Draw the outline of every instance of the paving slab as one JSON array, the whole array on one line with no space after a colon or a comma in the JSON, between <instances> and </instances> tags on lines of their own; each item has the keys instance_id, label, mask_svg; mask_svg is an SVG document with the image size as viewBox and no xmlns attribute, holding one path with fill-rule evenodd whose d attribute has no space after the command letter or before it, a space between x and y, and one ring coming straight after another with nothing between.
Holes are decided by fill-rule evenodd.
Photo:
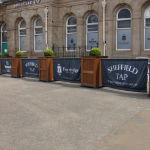
<instances>
[{"instance_id":1,"label":"paving slab","mask_svg":"<svg viewBox=\"0 0 150 150\"><path fill-rule=\"evenodd\" d=\"M134 129L135 136L141 136L142 128L143 130L143 137L147 132L148 136L150 131L149 126L149 119L148 119L150 108L150 99L146 93L141 93L122 91L108 88L96 89L82 87L78 84L75 84L63 82L53 82L47 83L29 79L18 79L2 76L0 76L0 150L102 150L105 148L113 148L110 150L123 150L125 144L124 137L126 132ZM120 144L122 149L115 149L113 138L118 140L118 146ZM136 143L135 138L134 140L133 148ZM141 132L136 132L139 128ZM144 137L138 140L144 140ZM113 134L117 133L118 137ZM128 135L129 139L133 139ZM136 150L137 146L135 146L134 150ZM150 149L149 145L147 150Z\"/></svg>"},{"instance_id":2,"label":"paving slab","mask_svg":"<svg viewBox=\"0 0 150 150\"><path fill-rule=\"evenodd\" d=\"M117 129L117 131L116 131L102 139L102 140L100 143L100 149L105 150L149 150L150 148L150 110L148 110L139 113L132 118Z\"/></svg>"}]
</instances>

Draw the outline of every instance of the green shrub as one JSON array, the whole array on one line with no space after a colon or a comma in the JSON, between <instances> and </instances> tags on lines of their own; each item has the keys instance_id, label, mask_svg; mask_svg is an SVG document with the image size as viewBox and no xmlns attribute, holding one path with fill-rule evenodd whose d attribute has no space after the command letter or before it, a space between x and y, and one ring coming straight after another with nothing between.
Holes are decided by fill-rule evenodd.
<instances>
[{"instance_id":1,"label":"green shrub","mask_svg":"<svg viewBox=\"0 0 150 150\"><path fill-rule=\"evenodd\" d=\"M16 52L16 56L19 57L24 56L24 52L19 50Z\"/></svg>"},{"instance_id":2,"label":"green shrub","mask_svg":"<svg viewBox=\"0 0 150 150\"><path fill-rule=\"evenodd\" d=\"M54 56L55 55L54 51L50 49L46 49L45 51L44 49L44 56Z\"/></svg>"},{"instance_id":3,"label":"green shrub","mask_svg":"<svg viewBox=\"0 0 150 150\"><path fill-rule=\"evenodd\" d=\"M89 54L91 56L101 56L101 49L99 48L92 48L92 49Z\"/></svg>"},{"instance_id":4,"label":"green shrub","mask_svg":"<svg viewBox=\"0 0 150 150\"><path fill-rule=\"evenodd\" d=\"M4 56L8 57L9 56L9 52L4 52Z\"/></svg>"},{"instance_id":5,"label":"green shrub","mask_svg":"<svg viewBox=\"0 0 150 150\"><path fill-rule=\"evenodd\" d=\"M2 53L0 51L0 56L2 56Z\"/></svg>"}]
</instances>

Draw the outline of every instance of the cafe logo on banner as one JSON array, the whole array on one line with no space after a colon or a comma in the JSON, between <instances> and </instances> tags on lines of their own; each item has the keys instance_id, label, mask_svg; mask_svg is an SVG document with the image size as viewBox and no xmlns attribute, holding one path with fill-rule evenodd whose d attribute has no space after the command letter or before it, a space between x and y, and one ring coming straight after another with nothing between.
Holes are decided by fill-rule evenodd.
<instances>
[{"instance_id":1,"label":"cafe logo on banner","mask_svg":"<svg viewBox=\"0 0 150 150\"><path fill-rule=\"evenodd\" d=\"M10 72L11 70L11 66L9 62L9 61L6 60L4 67L5 67L6 71L6 72Z\"/></svg>"},{"instance_id":2,"label":"cafe logo on banner","mask_svg":"<svg viewBox=\"0 0 150 150\"><path fill-rule=\"evenodd\" d=\"M62 74L63 72L64 74L64 72L68 74L68 73L71 74L75 74L79 72L79 69L73 68L62 67L59 63L57 66L57 72L60 77Z\"/></svg>"},{"instance_id":3,"label":"cafe logo on banner","mask_svg":"<svg viewBox=\"0 0 150 150\"><path fill-rule=\"evenodd\" d=\"M34 62L28 62L25 64L26 68L28 68L30 72L35 72L36 70L37 68L38 70L38 64Z\"/></svg>"},{"instance_id":4,"label":"cafe logo on banner","mask_svg":"<svg viewBox=\"0 0 150 150\"><path fill-rule=\"evenodd\" d=\"M120 64L116 64L118 65L113 65L108 67L107 69L109 73L111 73L115 72L116 78L116 80L122 81L126 81L128 79L129 75L128 73L130 73L134 75L137 75L139 72L138 68L135 67L130 65ZM124 72L126 73L122 73L122 71Z\"/></svg>"},{"instance_id":5,"label":"cafe logo on banner","mask_svg":"<svg viewBox=\"0 0 150 150\"><path fill-rule=\"evenodd\" d=\"M57 67L57 71L58 75L60 75L61 77L62 72L62 68L60 64L58 64Z\"/></svg>"},{"instance_id":6,"label":"cafe logo on banner","mask_svg":"<svg viewBox=\"0 0 150 150\"><path fill-rule=\"evenodd\" d=\"M40 0L25 0L27 1L18 2L15 4L15 8L26 6L35 5L33 4L38 4L42 1Z\"/></svg>"}]
</instances>

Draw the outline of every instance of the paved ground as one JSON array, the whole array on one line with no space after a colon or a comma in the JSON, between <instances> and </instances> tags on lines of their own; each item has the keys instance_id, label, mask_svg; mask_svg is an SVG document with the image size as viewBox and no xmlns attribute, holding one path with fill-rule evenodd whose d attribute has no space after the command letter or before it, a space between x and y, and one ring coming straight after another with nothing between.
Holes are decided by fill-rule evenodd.
<instances>
[{"instance_id":1,"label":"paved ground","mask_svg":"<svg viewBox=\"0 0 150 150\"><path fill-rule=\"evenodd\" d=\"M120 91L107 88L101 89L95 89L79 87L79 85L58 82L56 83L45 83L34 81L10 78L1 76L0 79L0 150L150 150L150 100L145 93L136 93Z\"/></svg>"}]
</instances>

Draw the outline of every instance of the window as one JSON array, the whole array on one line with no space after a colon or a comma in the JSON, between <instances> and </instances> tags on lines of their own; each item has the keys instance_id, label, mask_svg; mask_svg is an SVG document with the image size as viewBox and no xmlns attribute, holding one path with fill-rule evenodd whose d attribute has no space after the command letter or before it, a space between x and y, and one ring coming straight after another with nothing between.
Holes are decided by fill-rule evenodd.
<instances>
[{"instance_id":1,"label":"window","mask_svg":"<svg viewBox=\"0 0 150 150\"><path fill-rule=\"evenodd\" d=\"M34 25L34 50L37 51L42 51L44 49L43 46L43 33L42 20L39 18L35 20Z\"/></svg>"},{"instance_id":2,"label":"window","mask_svg":"<svg viewBox=\"0 0 150 150\"><path fill-rule=\"evenodd\" d=\"M76 49L77 45L77 22L75 17L73 16L72 16L68 18L66 25L66 45L67 49L66 50L70 51L74 51Z\"/></svg>"},{"instance_id":3,"label":"window","mask_svg":"<svg viewBox=\"0 0 150 150\"><path fill-rule=\"evenodd\" d=\"M21 20L19 24L19 28L18 26L19 32L18 30L19 36L19 50L24 51L26 51L26 24L24 20Z\"/></svg>"},{"instance_id":4,"label":"window","mask_svg":"<svg viewBox=\"0 0 150 150\"><path fill-rule=\"evenodd\" d=\"M99 41L98 30L98 18L95 14L91 14L93 15L88 16L86 23L86 48L87 50L91 50L93 48L97 48L99 46L99 42L97 41Z\"/></svg>"},{"instance_id":5,"label":"window","mask_svg":"<svg viewBox=\"0 0 150 150\"><path fill-rule=\"evenodd\" d=\"M3 24L1 28L1 34L2 42L5 42L6 44L7 40L7 33L6 24Z\"/></svg>"},{"instance_id":6,"label":"window","mask_svg":"<svg viewBox=\"0 0 150 150\"><path fill-rule=\"evenodd\" d=\"M145 10L144 19L144 40L145 41L144 44L145 42L144 46L145 44L144 49L146 50L150 50L150 7L149 7Z\"/></svg>"},{"instance_id":7,"label":"window","mask_svg":"<svg viewBox=\"0 0 150 150\"><path fill-rule=\"evenodd\" d=\"M118 12L117 16L116 31L116 40L117 50L131 50L131 42L132 44L131 39L131 13L129 9L122 9Z\"/></svg>"},{"instance_id":8,"label":"window","mask_svg":"<svg viewBox=\"0 0 150 150\"><path fill-rule=\"evenodd\" d=\"M8 51L7 40L7 28L6 24L2 24L1 29L1 52L3 56L4 54L4 53Z\"/></svg>"}]
</instances>

